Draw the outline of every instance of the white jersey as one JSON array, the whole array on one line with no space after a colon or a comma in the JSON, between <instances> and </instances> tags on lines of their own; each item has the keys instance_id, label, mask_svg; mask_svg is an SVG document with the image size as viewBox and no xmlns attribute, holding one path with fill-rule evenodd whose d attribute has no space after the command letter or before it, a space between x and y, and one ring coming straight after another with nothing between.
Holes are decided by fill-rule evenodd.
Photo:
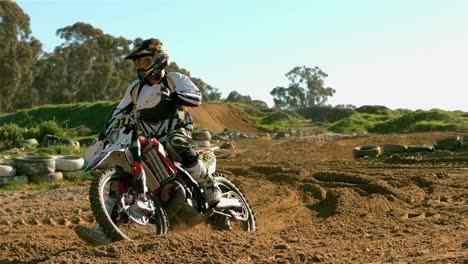
<instances>
[{"instance_id":1,"label":"white jersey","mask_svg":"<svg viewBox=\"0 0 468 264\"><path fill-rule=\"evenodd\" d=\"M123 98L114 111L110 120L106 125L105 134L108 134L117 123L121 116L129 113L135 107L139 112L139 125L146 137L155 137L161 141L165 141L167 132L185 125L191 125L193 122L190 114L186 112L183 106L199 106L202 101L202 96L198 88L186 75L176 72L168 72L161 83L152 85L147 83L141 86L139 80L132 82L127 89ZM161 97L161 86L170 89L171 93L175 93L170 97L174 100L167 100Z\"/></svg>"}]
</instances>

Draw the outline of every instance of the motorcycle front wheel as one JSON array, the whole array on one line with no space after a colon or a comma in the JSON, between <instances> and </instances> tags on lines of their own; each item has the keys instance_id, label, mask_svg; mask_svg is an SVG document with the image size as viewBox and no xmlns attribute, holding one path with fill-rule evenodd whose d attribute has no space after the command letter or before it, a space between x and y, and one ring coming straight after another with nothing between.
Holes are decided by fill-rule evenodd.
<instances>
[{"instance_id":1,"label":"motorcycle front wheel","mask_svg":"<svg viewBox=\"0 0 468 264\"><path fill-rule=\"evenodd\" d=\"M120 197L116 197L114 182L111 178L115 173L115 169L109 169L97 172L93 179L89 192L89 197L93 214L102 231L113 241L126 240L134 240L149 235L165 235L169 230L169 222L165 211L157 199L153 199L149 197L153 203L155 208L154 214L149 218L149 222L145 225L141 225L134 222L122 211L119 201Z\"/></svg>"}]
</instances>

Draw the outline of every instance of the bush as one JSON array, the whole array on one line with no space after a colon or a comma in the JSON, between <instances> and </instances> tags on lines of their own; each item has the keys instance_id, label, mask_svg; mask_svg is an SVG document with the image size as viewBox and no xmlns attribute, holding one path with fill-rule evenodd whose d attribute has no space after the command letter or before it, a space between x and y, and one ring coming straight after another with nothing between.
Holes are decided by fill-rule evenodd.
<instances>
[{"instance_id":1,"label":"bush","mask_svg":"<svg viewBox=\"0 0 468 264\"><path fill-rule=\"evenodd\" d=\"M23 134L23 129L17 125L15 124L7 124L1 127L0 128L0 140L7 141L19 141L24 139Z\"/></svg>"},{"instance_id":2,"label":"bush","mask_svg":"<svg viewBox=\"0 0 468 264\"><path fill-rule=\"evenodd\" d=\"M276 122L281 121L292 119L292 117L285 112L281 111L277 111L269 115L262 119L261 123L266 124L272 124Z\"/></svg>"},{"instance_id":3,"label":"bush","mask_svg":"<svg viewBox=\"0 0 468 264\"><path fill-rule=\"evenodd\" d=\"M392 110L385 106L377 105L365 105L356 109L356 111L360 113L377 114L391 114L392 112Z\"/></svg>"},{"instance_id":4,"label":"bush","mask_svg":"<svg viewBox=\"0 0 468 264\"><path fill-rule=\"evenodd\" d=\"M452 130L450 124L463 122L462 117L458 114L452 112L435 109L427 111L421 110L410 112L403 112L404 114L398 116L398 115L384 123L377 124L368 132L379 133L399 133L433 131L443 131Z\"/></svg>"},{"instance_id":5,"label":"bush","mask_svg":"<svg viewBox=\"0 0 468 264\"><path fill-rule=\"evenodd\" d=\"M263 101L259 100L254 100L253 99L252 104L255 108L262 110L265 110L269 108L267 104Z\"/></svg>"},{"instance_id":6,"label":"bush","mask_svg":"<svg viewBox=\"0 0 468 264\"><path fill-rule=\"evenodd\" d=\"M92 130L89 128L85 126L81 126L77 128L78 132L78 136L90 136L92 134Z\"/></svg>"},{"instance_id":7,"label":"bush","mask_svg":"<svg viewBox=\"0 0 468 264\"><path fill-rule=\"evenodd\" d=\"M83 156L84 150L85 149L75 149L65 145L49 145L51 146L37 148L37 153L33 154L36 156L61 155L62 155Z\"/></svg>"},{"instance_id":8,"label":"bush","mask_svg":"<svg viewBox=\"0 0 468 264\"><path fill-rule=\"evenodd\" d=\"M360 114L356 114L351 116L337 122L328 127L327 129L333 132L338 133L352 133L363 134L368 131L368 129L372 127L374 125L372 122L365 118Z\"/></svg>"},{"instance_id":9,"label":"bush","mask_svg":"<svg viewBox=\"0 0 468 264\"><path fill-rule=\"evenodd\" d=\"M43 139L45 135L54 135L60 137L64 136L64 132L60 126L54 121L52 120L48 120L50 121L45 121L38 125L39 131L39 138L36 139L41 140Z\"/></svg>"},{"instance_id":10,"label":"bush","mask_svg":"<svg viewBox=\"0 0 468 264\"><path fill-rule=\"evenodd\" d=\"M399 109L392 112L388 112L382 111L377 114L358 113L337 122L327 128L334 132L343 133L367 131L371 133L408 133L417 132L440 131L448 131L461 130L467 126L468 122L467 118L463 117L463 113L459 112L453 112L434 109L427 111L420 110L414 111L403 109Z\"/></svg>"},{"instance_id":11,"label":"bush","mask_svg":"<svg viewBox=\"0 0 468 264\"><path fill-rule=\"evenodd\" d=\"M28 139L33 138L40 140L40 131L39 127L35 127L27 129L26 130L24 134L24 138Z\"/></svg>"},{"instance_id":12,"label":"bush","mask_svg":"<svg viewBox=\"0 0 468 264\"><path fill-rule=\"evenodd\" d=\"M445 123L438 121L422 121L415 124L413 129L407 132L420 132L439 131L453 131L457 129L457 125L453 123Z\"/></svg>"},{"instance_id":13,"label":"bush","mask_svg":"<svg viewBox=\"0 0 468 264\"><path fill-rule=\"evenodd\" d=\"M349 107L344 107L340 106L336 107L326 106L313 106L313 107L302 109L297 110L297 113L303 117L308 119L312 119L313 121L324 122L335 122L343 119L350 116L357 112L353 108Z\"/></svg>"}]
</instances>

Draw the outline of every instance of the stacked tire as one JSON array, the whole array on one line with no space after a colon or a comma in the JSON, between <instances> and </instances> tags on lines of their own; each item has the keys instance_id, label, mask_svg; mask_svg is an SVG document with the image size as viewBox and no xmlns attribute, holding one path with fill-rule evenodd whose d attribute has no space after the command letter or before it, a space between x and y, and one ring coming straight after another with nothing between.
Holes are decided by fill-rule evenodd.
<instances>
[{"instance_id":1,"label":"stacked tire","mask_svg":"<svg viewBox=\"0 0 468 264\"><path fill-rule=\"evenodd\" d=\"M394 144L384 144L383 147L383 155L389 155L398 154L406 152L408 148L406 145Z\"/></svg>"},{"instance_id":2,"label":"stacked tire","mask_svg":"<svg viewBox=\"0 0 468 264\"><path fill-rule=\"evenodd\" d=\"M6 165L0 165L0 184L5 185L13 183L26 183L31 182L35 183L44 182L49 182L63 179L68 173L72 173L80 170L84 167L84 162L83 158L74 156L44 156L40 157L18 157L14 159L14 166Z\"/></svg>"},{"instance_id":3,"label":"stacked tire","mask_svg":"<svg viewBox=\"0 0 468 264\"><path fill-rule=\"evenodd\" d=\"M27 176L16 176L16 168L13 166L8 165L4 164L0 164L0 185L7 185L13 183L25 183L29 182Z\"/></svg>"},{"instance_id":4,"label":"stacked tire","mask_svg":"<svg viewBox=\"0 0 468 264\"><path fill-rule=\"evenodd\" d=\"M42 157L19 157L15 158L16 174L23 176L27 176L28 180L32 182L37 183L47 181L51 181L63 179L63 174L55 172L55 161L52 157L48 156Z\"/></svg>"},{"instance_id":5,"label":"stacked tire","mask_svg":"<svg viewBox=\"0 0 468 264\"><path fill-rule=\"evenodd\" d=\"M83 158L82 157L72 156L54 156L55 160L56 171L62 173L64 178L70 178L76 176L77 174L76 172L81 170L84 166L85 162Z\"/></svg>"},{"instance_id":6,"label":"stacked tire","mask_svg":"<svg viewBox=\"0 0 468 264\"><path fill-rule=\"evenodd\" d=\"M462 143L460 137L458 136L449 136L451 137L447 137L437 140L434 144L434 149L437 150L444 150L453 151L457 149L462 147ZM466 135L464 138L465 139Z\"/></svg>"},{"instance_id":7,"label":"stacked tire","mask_svg":"<svg viewBox=\"0 0 468 264\"><path fill-rule=\"evenodd\" d=\"M434 142L433 146L419 145L412 145L408 146L400 144L384 144L381 149L378 145L363 145L357 146L353 148L353 155L355 159L363 158L376 157L380 155L385 156L390 156L396 154L422 154L432 152L448 152L450 153L461 148L468 149L468 135L464 135L462 140L460 136L451 136L439 139Z\"/></svg>"},{"instance_id":8,"label":"stacked tire","mask_svg":"<svg viewBox=\"0 0 468 264\"><path fill-rule=\"evenodd\" d=\"M212 136L209 130L203 129L201 130L197 130L192 133L193 145L194 143L195 148L209 148L211 144L210 143Z\"/></svg>"}]
</instances>

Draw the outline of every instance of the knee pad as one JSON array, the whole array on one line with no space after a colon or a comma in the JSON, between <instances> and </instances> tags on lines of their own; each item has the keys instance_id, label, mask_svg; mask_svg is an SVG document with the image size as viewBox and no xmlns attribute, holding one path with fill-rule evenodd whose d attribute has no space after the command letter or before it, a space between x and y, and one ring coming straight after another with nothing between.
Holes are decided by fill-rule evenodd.
<instances>
[{"instance_id":1,"label":"knee pad","mask_svg":"<svg viewBox=\"0 0 468 264\"><path fill-rule=\"evenodd\" d=\"M178 155L181 157L181 163L184 167L188 167L192 165L198 161L198 153L192 148L188 148L183 152Z\"/></svg>"}]
</instances>

